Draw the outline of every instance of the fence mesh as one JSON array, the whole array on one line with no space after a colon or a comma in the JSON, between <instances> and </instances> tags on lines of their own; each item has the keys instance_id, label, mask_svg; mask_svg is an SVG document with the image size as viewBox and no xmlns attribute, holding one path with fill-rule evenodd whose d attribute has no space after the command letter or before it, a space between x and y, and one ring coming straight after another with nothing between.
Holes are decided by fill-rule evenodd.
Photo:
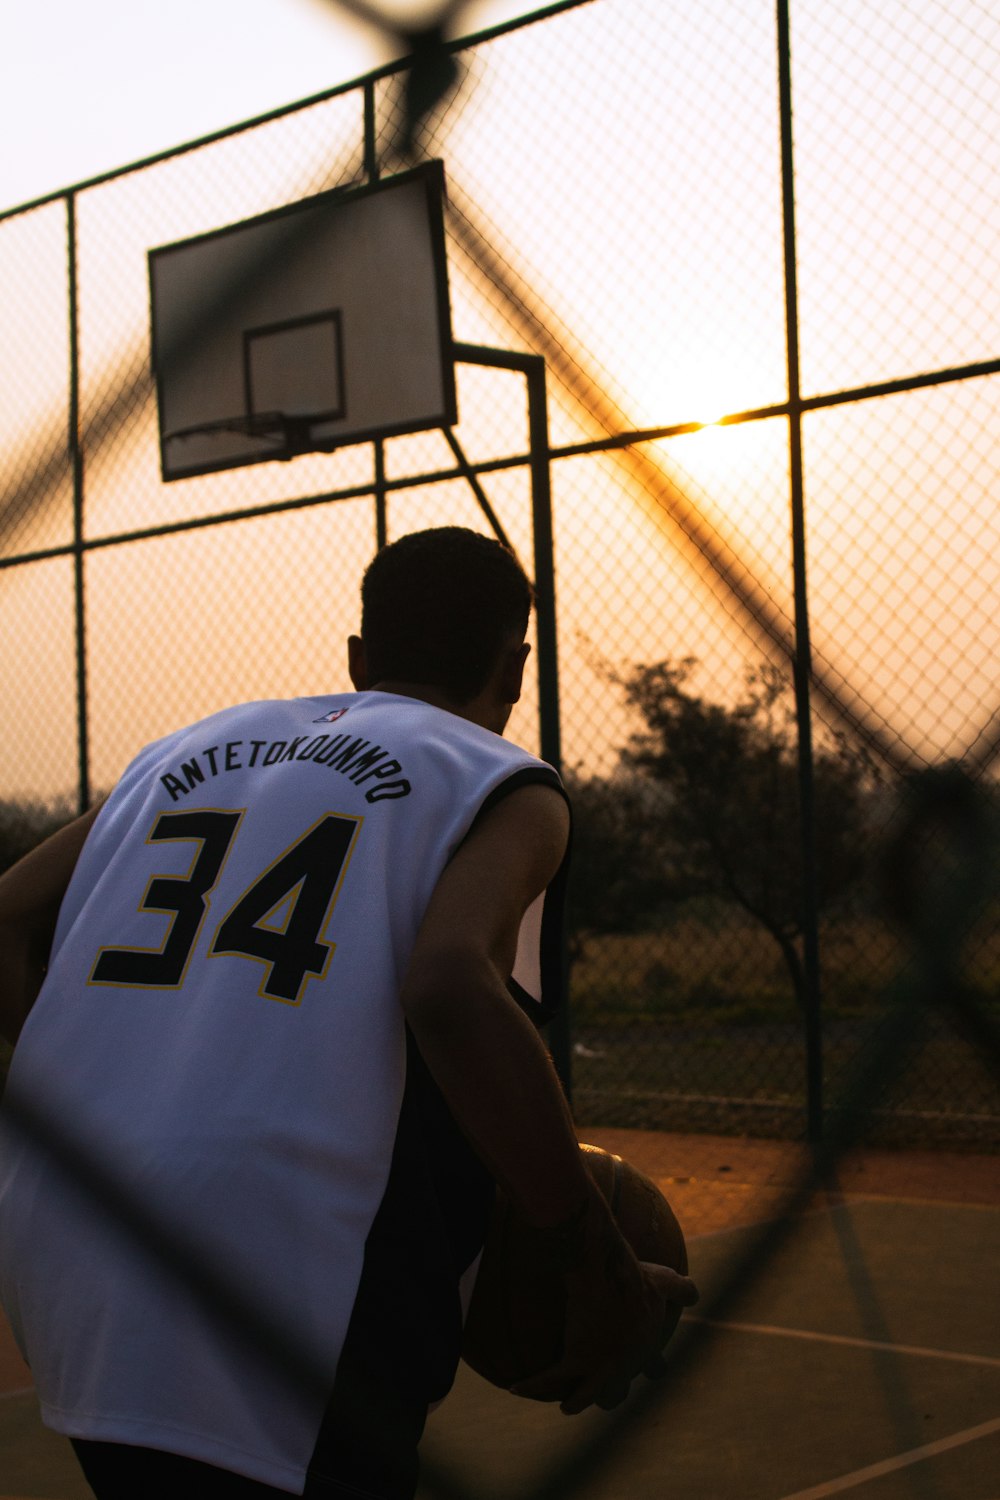
<instances>
[{"instance_id":1,"label":"fence mesh","mask_svg":"<svg viewBox=\"0 0 1000 1500\"><path fill-rule=\"evenodd\" d=\"M996 741L997 519L990 501L997 466L996 279L995 26L965 0L880 10L800 1L791 8L795 241L783 197L777 25L769 6L721 0L692 9L644 0L596 0L485 38L464 51L462 85L427 120L420 149L446 161L451 305L457 341L542 354L548 367L564 770L574 786L590 867L579 872L571 956L576 1104L584 1122L799 1132L805 1105L803 947L807 921L779 873L799 869L796 807L769 829L745 807L740 841L766 869L752 891L711 827L676 818L685 769L627 754L667 704L707 766L714 722L744 727L743 760L704 787L730 821L768 755L786 801L802 737L792 718L794 664L811 638L815 796L849 795L850 817L834 848L817 823L819 944L829 1092L871 1031L899 940L870 902L865 870L902 769L955 758L989 780ZM373 446L162 484L149 344L147 250L395 167L405 74L392 74L2 218L3 452L4 783L8 802L68 798L108 788L140 744L181 722L243 697L325 690L344 683L340 641L352 626L359 576L375 544ZM524 383L512 372L460 363L458 441L503 529L530 560L532 535ZM945 1024L872 1129L981 1142L996 1127L993 1109ZM386 534L446 522L489 526L442 433L384 443ZM800 397L806 572L795 572L789 539L798 407ZM995 1004L995 943L984 920L968 959L978 994ZM788 389L786 251L794 249L801 390ZM538 686L532 682L511 731L537 749ZM660 663L674 697L636 697L637 672ZM755 419L699 427L737 412Z\"/></svg>"},{"instance_id":2,"label":"fence mesh","mask_svg":"<svg viewBox=\"0 0 1000 1500\"><path fill-rule=\"evenodd\" d=\"M998 974L995 791L1000 728L1000 524L993 498L1000 459L998 19L976 0L927 0L919 6L792 0L789 96L781 90L782 10L753 0L589 0L484 36L462 50L462 83L424 122L420 152L445 160L450 294L456 343L543 355L547 371L563 767L576 807L568 1065L579 1126L825 1140L777 1189L775 1226L728 1269L707 1310L723 1317L845 1148L858 1143L996 1150ZM0 218L0 631L5 733L0 744L0 855L9 862L76 805L110 787L140 745L239 699L341 690L361 575L380 537L450 523L491 529L457 450L518 553L531 564L534 542L526 387L520 373L459 360L457 427L163 485L150 357L147 251L397 167L406 73L395 71ZM586 1445L532 1494L584 1493L614 1451L615 1431ZM508 732L538 750L543 693L533 675ZM700 1391L702 1347L693 1337L677 1353L675 1398ZM717 1196L723 1223L739 1222L740 1205ZM433 1493L466 1493L435 1469ZM680 1177L674 1191L693 1204L699 1184ZM915 812L899 794L927 788Z\"/></svg>"}]
</instances>

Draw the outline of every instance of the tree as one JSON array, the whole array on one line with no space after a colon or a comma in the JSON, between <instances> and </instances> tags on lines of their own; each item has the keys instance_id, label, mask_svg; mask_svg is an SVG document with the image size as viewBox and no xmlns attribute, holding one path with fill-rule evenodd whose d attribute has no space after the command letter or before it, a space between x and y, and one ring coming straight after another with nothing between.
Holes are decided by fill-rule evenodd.
<instances>
[{"instance_id":1,"label":"tree","mask_svg":"<svg viewBox=\"0 0 1000 1500\"><path fill-rule=\"evenodd\" d=\"M805 978L799 944L806 918L803 875L796 728L787 679L778 669L765 664L748 672L743 697L731 708L707 701L691 690L695 658L638 667L614 678L645 723L621 752L624 766L650 779L669 794L661 822L669 847L669 863L663 872L664 894L677 901L708 894L735 902L765 928L781 950L800 1004L805 1002ZM829 910L856 882L864 867L869 786L878 778L869 756L842 736L832 734L813 750L814 818L818 910Z\"/></svg>"},{"instance_id":2,"label":"tree","mask_svg":"<svg viewBox=\"0 0 1000 1500\"><path fill-rule=\"evenodd\" d=\"M66 798L57 798L50 801L31 800L16 801L0 800L0 874L49 836L76 816L75 811Z\"/></svg>"},{"instance_id":3,"label":"tree","mask_svg":"<svg viewBox=\"0 0 1000 1500\"><path fill-rule=\"evenodd\" d=\"M565 777L573 808L573 838L569 893L569 959L571 964L582 958L588 937L609 933L626 933L641 929L664 906L662 813L664 800L662 789L644 777L624 776L585 778L572 773Z\"/></svg>"},{"instance_id":4,"label":"tree","mask_svg":"<svg viewBox=\"0 0 1000 1500\"><path fill-rule=\"evenodd\" d=\"M61 799L45 802L36 800L12 801L0 799L0 874L76 815L67 800ZM4 1088L11 1049L8 1043L0 1039L0 1095Z\"/></svg>"}]
</instances>

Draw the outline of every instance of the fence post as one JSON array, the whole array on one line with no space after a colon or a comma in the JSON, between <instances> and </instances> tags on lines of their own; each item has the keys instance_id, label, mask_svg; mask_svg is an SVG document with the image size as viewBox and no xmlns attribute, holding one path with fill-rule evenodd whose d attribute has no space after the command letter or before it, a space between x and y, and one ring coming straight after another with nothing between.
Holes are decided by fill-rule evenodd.
<instances>
[{"instance_id":1,"label":"fence post","mask_svg":"<svg viewBox=\"0 0 1000 1500\"><path fill-rule=\"evenodd\" d=\"M91 802L86 641L84 550L84 461L80 417L78 272L76 209L76 195L70 191L66 197L67 231L67 274L69 369L68 442L72 468L76 686L77 696L78 809L81 814L87 810Z\"/></svg>"},{"instance_id":2,"label":"fence post","mask_svg":"<svg viewBox=\"0 0 1000 1500\"><path fill-rule=\"evenodd\" d=\"M545 360L540 356L530 356L525 361L528 396L536 611L539 665L540 739L542 757L561 771L562 762L555 593L554 544L552 519L549 442L547 416Z\"/></svg>"},{"instance_id":3,"label":"fence post","mask_svg":"<svg viewBox=\"0 0 1000 1500\"><path fill-rule=\"evenodd\" d=\"M558 770L562 770L554 556L550 471L551 454L548 429L545 359L541 355L498 350L456 342L452 350L457 361L519 372L525 376L527 387L529 434L529 454L533 532L533 565L536 602L536 621L539 695L540 755ZM559 1012L548 1030L553 1060L568 1099L572 1096L572 1056L570 1022L565 1008ZM562 960L564 976L568 969L568 951L564 942Z\"/></svg>"},{"instance_id":4,"label":"fence post","mask_svg":"<svg viewBox=\"0 0 1000 1500\"><path fill-rule=\"evenodd\" d=\"M374 485L376 540L376 550L380 551L388 544L388 524L385 455L385 444L383 439L375 439L374 444Z\"/></svg>"},{"instance_id":5,"label":"fence post","mask_svg":"<svg viewBox=\"0 0 1000 1500\"><path fill-rule=\"evenodd\" d=\"M535 354L525 360L529 413L529 443L533 524L540 719L540 746L542 758L562 771L554 552L545 359ZM553 1061L568 1099L572 1103L572 1040L568 1006L559 1010L548 1029ZM564 991L568 994L568 952L564 939L562 958Z\"/></svg>"},{"instance_id":6,"label":"fence post","mask_svg":"<svg viewBox=\"0 0 1000 1500\"><path fill-rule=\"evenodd\" d=\"M802 438L802 403L800 377L792 117L789 0L777 0L777 29L782 182L789 435L790 491L795 637L793 670L798 739L798 760L803 909L803 961L805 985L806 1121L808 1138L817 1143L823 1135L823 1068L821 995L814 809L813 756L810 697L811 653L807 589Z\"/></svg>"}]
</instances>

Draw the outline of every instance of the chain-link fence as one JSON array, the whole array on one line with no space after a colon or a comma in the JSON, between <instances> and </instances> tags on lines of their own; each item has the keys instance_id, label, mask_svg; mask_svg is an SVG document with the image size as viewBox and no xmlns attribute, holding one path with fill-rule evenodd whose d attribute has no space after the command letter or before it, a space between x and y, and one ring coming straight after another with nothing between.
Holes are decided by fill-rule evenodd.
<instances>
[{"instance_id":1,"label":"chain-link fence","mask_svg":"<svg viewBox=\"0 0 1000 1500\"><path fill-rule=\"evenodd\" d=\"M546 363L558 630L558 698L532 683L509 732L538 749L540 708L556 723L578 814L569 1034L560 1041L580 1123L815 1136L842 1116L847 1081L881 1035L885 986L903 961L899 932L873 862L902 776L959 761L989 807L997 746L1000 522L992 497L999 458L997 18L970 0L883 7L795 0L790 13L757 0L589 0L484 36L461 50L462 81L426 123L420 150L445 162L451 314L458 344L541 355ZM24 842L54 800L84 804L111 785L140 744L233 701L346 687L341 642L355 625L359 576L379 541L430 524L490 526L468 472L523 558L534 557L528 418L522 374L459 358L457 428L162 484L150 357L147 251L397 167L403 71L393 71L0 218L2 505L0 512L4 818ZM995 1145L996 1081L959 1011L935 1008L866 1125L872 1139ZM967 1000L987 1021L997 998L996 896L987 889L964 951Z\"/></svg>"}]
</instances>

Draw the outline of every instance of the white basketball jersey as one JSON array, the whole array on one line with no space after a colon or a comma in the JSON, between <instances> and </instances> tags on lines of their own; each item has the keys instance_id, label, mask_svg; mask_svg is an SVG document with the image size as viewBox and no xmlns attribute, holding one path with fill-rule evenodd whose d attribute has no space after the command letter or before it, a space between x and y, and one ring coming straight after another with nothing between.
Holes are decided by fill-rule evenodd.
<instances>
[{"instance_id":1,"label":"white basketball jersey","mask_svg":"<svg viewBox=\"0 0 1000 1500\"><path fill-rule=\"evenodd\" d=\"M397 996L424 911L446 864L485 807L527 780L559 784L553 769L498 736L414 699L374 692L237 706L146 748L132 763L91 830L61 910L48 976L15 1052L8 1086L11 1111L22 1098L70 1141L85 1162L67 1173L8 1120L0 1135L0 1291L36 1381L46 1422L64 1434L177 1451L300 1494L358 1296L372 1227L389 1199L412 1211L412 1189L388 1182L407 1171L397 1137L414 1061ZM559 969L550 901L543 897L526 916L514 979L538 1003ZM128 1224L85 1176L88 1161L134 1211ZM452 1350L421 1387L428 1400L444 1395L457 1355ZM442 1230L454 1283L477 1251ZM246 1333L254 1313L266 1328Z\"/></svg>"}]
</instances>

